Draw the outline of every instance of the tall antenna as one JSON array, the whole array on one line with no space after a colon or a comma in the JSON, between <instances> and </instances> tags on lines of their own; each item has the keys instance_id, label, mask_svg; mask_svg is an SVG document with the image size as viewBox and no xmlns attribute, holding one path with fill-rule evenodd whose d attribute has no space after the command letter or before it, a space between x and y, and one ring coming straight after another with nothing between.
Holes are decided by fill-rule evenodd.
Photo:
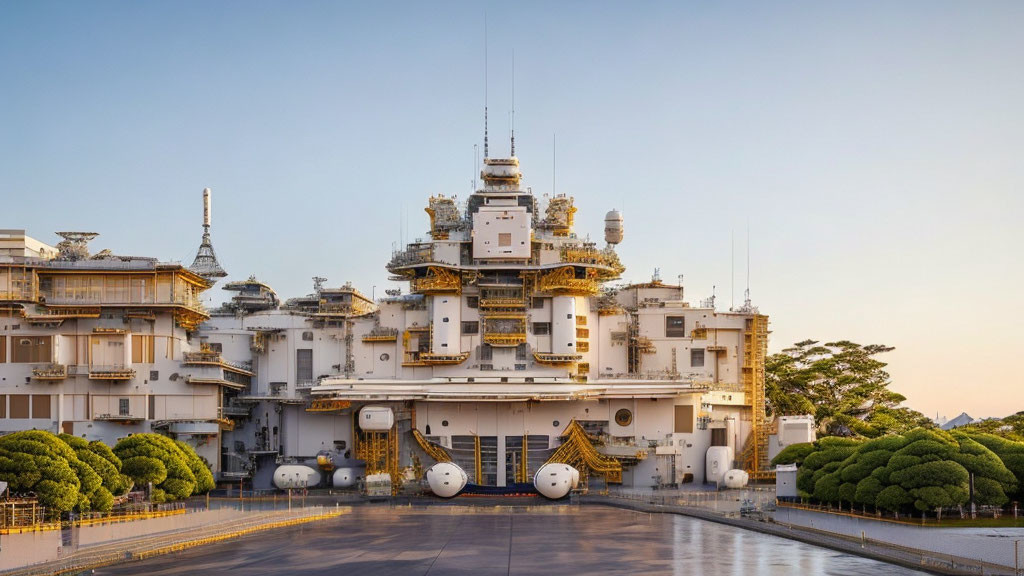
<instances>
[{"instance_id":1,"label":"tall antenna","mask_svg":"<svg viewBox=\"0 0 1024 576\"><path fill-rule=\"evenodd\" d=\"M734 309L735 291L735 246L734 229L732 229L730 234L731 246L731 283L730 290L731 294L730 303L730 311Z\"/></svg>"},{"instance_id":2,"label":"tall antenna","mask_svg":"<svg viewBox=\"0 0 1024 576\"><path fill-rule=\"evenodd\" d=\"M487 23L486 10L484 16L484 25L485 71L485 113L484 136L484 151L483 153L485 161L488 157L488 51L487 28Z\"/></svg>"},{"instance_id":3,"label":"tall antenna","mask_svg":"<svg viewBox=\"0 0 1024 576\"><path fill-rule=\"evenodd\" d=\"M747 226L747 262L746 279L745 302L745 307L749 309L751 307L750 290L750 231L749 220Z\"/></svg>"},{"instance_id":4,"label":"tall antenna","mask_svg":"<svg viewBox=\"0 0 1024 576\"><path fill-rule=\"evenodd\" d=\"M515 145L514 128L515 106L514 97L515 99L515 52L513 48L512 55L512 66L511 91L512 89L511 98L511 119L510 142L511 157L515 157Z\"/></svg>"}]
</instances>

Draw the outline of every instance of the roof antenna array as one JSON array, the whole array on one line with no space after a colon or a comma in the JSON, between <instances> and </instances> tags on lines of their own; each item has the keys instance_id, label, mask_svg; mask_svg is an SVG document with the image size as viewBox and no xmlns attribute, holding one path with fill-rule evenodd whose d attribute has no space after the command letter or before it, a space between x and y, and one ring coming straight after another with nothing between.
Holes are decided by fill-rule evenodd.
<instances>
[{"instance_id":1,"label":"roof antenna array","mask_svg":"<svg viewBox=\"0 0 1024 576\"><path fill-rule=\"evenodd\" d=\"M511 89L512 87L511 96L511 119L510 142L510 156L514 158L516 156L515 151L514 123L515 113L515 104L514 100L515 96L515 53L513 48L512 55L512 68Z\"/></svg>"}]
</instances>

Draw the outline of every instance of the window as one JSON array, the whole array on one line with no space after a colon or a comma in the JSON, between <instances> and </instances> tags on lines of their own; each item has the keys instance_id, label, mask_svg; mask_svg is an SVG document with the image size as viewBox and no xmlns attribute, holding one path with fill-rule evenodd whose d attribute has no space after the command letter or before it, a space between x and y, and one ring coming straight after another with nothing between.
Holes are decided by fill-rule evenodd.
<instances>
[{"instance_id":1,"label":"window","mask_svg":"<svg viewBox=\"0 0 1024 576\"><path fill-rule=\"evenodd\" d=\"M10 400L10 418L15 419L25 419L29 418L29 412L30 396L26 394L14 394L9 396Z\"/></svg>"},{"instance_id":2,"label":"window","mask_svg":"<svg viewBox=\"0 0 1024 576\"><path fill-rule=\"evenodd\" d=\"M491 346L487 344L484 344L479 347L479 360L492 360L493 356L493 350Z\"/></svg>"},{"instance_id":3,"label":"window","mask_svg":"<svg viewBox=\"0 0 1024 576\"><path fill-rule=\"evenodd\" d=\"M311 331L304 331L302 334L302 340L305 341L313 341L313 332Z\"/></svg>"},{"instance_id":4,"label":"window","mask_svg":"<svg viewBox=\"0 0 1024 576\"><path fill-rule=\"evenodd\" d=\"M443 323L447 323L449 322L449 318L447 317L443 317L442 321Z\"/></svg>"},{"instance_id":5,"label":"window","mask_svg":"<svg viewBox=\"0 0 1024 576\"><path fill-rule=\"evenodd\" d=\"M535 297L536 298L532 298L531 307L534 309L544 309L544 302L543 298L539 298Z\"/></svg>"},{"instance_id":6,"label":"window","mask_svg":"<svg viewBox=\"0 0 1024 576\"><path fill-rule=\"evenodd\" d=\"M533 333L536 335L549 335L551 332L551 322L533 322Z\"/></svg>"},{"instance_id":7,"label":"window","mask_svg":"<svg viewBox=\"0 0 1024 576\"><path fill-rule=\"evenodd\" d=\"M464 335L471 335L479 333L479 321L463 321L461 324L461 333Z\"/></svg>"},{"instance_id":8,"label":"window","mask_svg":"<svg viewBox=\"0 0 1024 576\"><path fill-rule=\"evenodd\" d=\"M686 337L684 322L684 317L680 316L666 316L666 337Z\"/></svg>"},{"instance_id":9,"label":"window","mask_svg":"<svg viewBox=\"0 0 1024 576\"><path fill-rule=\"evenodd\" d=\"M207 343L207 346L211 352L215 352L219 354L222 353L223 349L222 343L215 342L213 343Z\"/></svg>"},{"instance_id":10,"label":"window","mask_svg":"<svg viewBox=\"0 0 1024 576\"><path fill-rule=\"evenodd\" d=\"M298 384L313 381L313 366L312 349L296 349L296 381Z\"/></svg>"},{"instance_id":11,"label":"window","mask_svg":"<svg viewBox=\"0 0 1024 576\"><path fill-rule=\"evenodd\" d=\"M129 407L129 399L125 398L119 398L119 410L118 412L119 416L130 416Z\"/></svg>"},{"instance_id":12,"label":"window","mask_svg":"<svg viewBox=\"0 0 1024 576\"><path fill-rule=\"evenodd\" d=\"M154 362L155 350L155 338L151 335L132 335L132 363L150 363Z\"/></svg>"},{"instance_id":13,"label":"window","mask_svg":"<svg viewBox=\"0 0 1024 576\"><path fill-rule=\"evenodd\" d=\"M700 348L700 349L694 348L696 349L691 349L691 367L703 367L705 360L705 349Z\"/></svg>"},{"instance_id":14,"label":"window","mask_svg":"<svg viewBox=\"0 0 1024 576\"><path fill-rule=\"evenodd\" d=\"M32 395L32 418L41 419L51 419L51 399L49 395Z\"/></svg>"},{"instance_id":15,"label":"window","mask_svg":"<svg viewBox=\"0 0 1024 576\"><path fill-rule=\"evenodd\" d=\"M468 307L472 309L478 308L479 304L479 296L467 296L466 302Z\"/></svg>"},{"instance_id":16,"label":"window","mask_svg":"<svg viewBox=\"0 0 1024 576\"><path fill-rule=\"evenodd\" d=\"M18 337L12 339L12 360L16 363L40 363L51 362L52 340L52 336L32 336L30 337Z\"/></svg>"},{"instance_id":17,"label":"window","mask_svg":"<svg viewBox=\"0 0 1024 576\"><path fill-rule=\"evenodd\" d=\"M6 342L6 336L0 335L0 363L5 363L7 360L6 355L7 357Z\"/></svg>"},{"instance_id":18,"label":"window","mask_svg":"<svg viewBox=\"0 0 1024 576\"><path fill-rule=\"evenodd\" d=\"M674 407L674 433L692 433L694 425L694 406L690 405L678 405Z\"/></svg>"},{"instance_id":19,"label":"window","mask_svg":"<svg viewBox=\"0 0 1024 576\"><path fill-rule=\"evenodd\" d=\"M499 247L508 247L512 245L512 233L499 233L498 236L499 244L498 242Z\"/></svg>"},{"instance_id":20,"label":"window","mask_svg":"<svg viewBox=\"0 0 1024 576\"><path fill-rule=\"evenodd\" d=\"M524 343L516 345L516 361L523 361L527 359L529 351L528 344Z\"/></svg>"},{"instance_id":21,"label":"window","mask_svg":"<svg viewBox=\"0 0 1024 576\"><path fill-rule=\"evenodd\" d=\"M7 404L7 395L0 395L0 418L6 418L7 416L6 412Z\"/></svg>"}]
</instances>

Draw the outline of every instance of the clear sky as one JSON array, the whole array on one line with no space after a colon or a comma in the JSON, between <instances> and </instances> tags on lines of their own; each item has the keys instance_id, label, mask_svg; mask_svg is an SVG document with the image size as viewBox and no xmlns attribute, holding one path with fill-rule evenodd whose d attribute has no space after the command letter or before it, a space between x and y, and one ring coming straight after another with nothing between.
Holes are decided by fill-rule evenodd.
<instances>
[{"instance_id":1,"label":"clear sky","mask_svg":"<svg viewBox=\"0 0 1024 576\"><path fill-rule=\"evenodd\" d=\"M695 303L716 290L720 309L741 302L746 275L746 229L751 229L751 297L772 319L772 350L808 338L894 345L887 357L896 389L925 414L1000 416L1024 409L1024 270L1024 200L1024 2L635 2L603 3L165 2L22 2L0 2L0 227L25 228L41 241L56 242L53 230L96 230L94 248L190 263L201 236L201 190L214 189L214 247L233 280L255 274L286 297L308 293L313 275L327 276L332 286L350 280L367 293L389 287L384 266L398 237L424 236L428 195L470 193L475 145L482 142L484 11L488 19L492 157L506 153L514 49L517 150L527 182L538 196L552 192L552 137L557 133L557 191L576 196L578 230L599 239L605 210L619 207L625 215L626 240L620 247L628 280L647 280L657 266L666 281L684 273L688 299ZM731 237L735 237L735 290L731 289Z\"/></svg>"}]
</instances>

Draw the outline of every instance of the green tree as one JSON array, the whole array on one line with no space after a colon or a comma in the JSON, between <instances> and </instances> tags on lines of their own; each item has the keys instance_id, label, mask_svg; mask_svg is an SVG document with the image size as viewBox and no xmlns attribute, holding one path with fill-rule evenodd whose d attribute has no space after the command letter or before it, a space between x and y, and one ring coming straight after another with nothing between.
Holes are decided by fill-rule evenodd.
<instances>
[{"instance_id":1,"label":"green tree","mask_svg":"<svg viewBox=\"0 0 1024 576\"><path fill-rule=\"evenodd\" d=\"M884 369L886 364L875 357L894 349L883 345L861 345L848 341L831 342L821 345L815 340L804 340L778 354L770 355L766 360L766 387L767 409L771 415L813 414L820 433L826 435L875 437L888 433L899 433L913 428L930 426L932 422L918 412L899 406L906 398L890 389L891 379Z\"/></svg>"},{"instance_id":2,"label":"green tree","mask_svg":"<svg viewBox=\"0 0 1024 576\"><path fill-rule=\"evenodd\" d=\"M135 434L118 442L114 449L114 454L123 461L122 472L139 484L154 483L153 500L159 502L186 498L204 489L208 490L212 488L213 482L209 469L188 445L158 434ZM193 467L199 474L198 479Z\"/></svg>"},{"instance_id":3,"label":"green tree","mask_svg":"<svg viewBox=\"0 0 1024 576\"><path fill-rule=\"evenodd\" d=\"M995 454L1003 464L1015 477L1017 481L1015 489L1006 490L1006 494L1011 498L1018 501L1024 500L1024 443L991 434L963 432L972 440L982 445Z\"/></svg>"},{"instance_id":4,"label":"green tree","mask_svg":"<svg viewBox=\"0 0 1024 576\"><path fill-rule=\"evenodd\" d=\"M10 490L16 494L34 493L51 514L55 515L75 509L85 511L91 508L90 496L101 486L101 479L89 465L78 458L74 450L50 432L34 430L17 432L0 437L0 480L8 482Z\"/></svg>"},{"instance_id":5,"label":"green tree","mask_svg":"<svg viewBox=\"0 0 1024 576\"><path fill-rule=\"evenodd\" d=\"M130 480L120 471L121 463L118 459L111 460L103 456L107 453L112 454L107 446L97 441L89 442L82 438L62 433L59 438L75 451L77 457L88 464L101 480L101 486L89 497L93 502L91 506L92 510L109 511L113 503L114 497L125 494L130 486Z\"/></svg>"}]
</instances>

